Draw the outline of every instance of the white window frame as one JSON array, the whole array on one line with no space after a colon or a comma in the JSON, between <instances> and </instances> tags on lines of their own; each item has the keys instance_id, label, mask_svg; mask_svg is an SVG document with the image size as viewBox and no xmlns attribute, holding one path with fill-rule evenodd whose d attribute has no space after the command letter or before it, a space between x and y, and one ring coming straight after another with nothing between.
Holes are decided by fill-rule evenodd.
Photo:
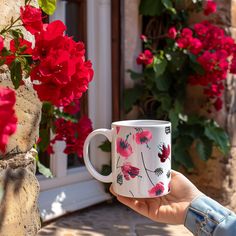
<instances>
[{"instance_id":1,"label":"white window frame","mask_svg":"<svg viewBox=\"0 0 236 236\"><path fill-rule=\"evenodd\" d=\"M51 157L50 164L54 179L47 179L43 176L37 176L40 184L39 207L43 221L49 220L62 215L68 212L74 211L111 198L110 195L104 192L104 185L92 178L85 167L78 167L67 170L67 156L63 152L65 145L63 142L57 142L54 147L55 153ZM92 61L95 74L93 80L90 84L88 92L89 116L93 123L93 128L107 127L109 129L112 115L111 88L111 4L111 0L87 0L87 39L88 37L87 48L88 58ZM98 167L107 159L107 155L98 151L95 145L91 153L91 158L95 166ZM58 0L56 13L50 19L50 21L59 19L65 22L65 6L66 2Z\"/></svg>"}]
</instances>

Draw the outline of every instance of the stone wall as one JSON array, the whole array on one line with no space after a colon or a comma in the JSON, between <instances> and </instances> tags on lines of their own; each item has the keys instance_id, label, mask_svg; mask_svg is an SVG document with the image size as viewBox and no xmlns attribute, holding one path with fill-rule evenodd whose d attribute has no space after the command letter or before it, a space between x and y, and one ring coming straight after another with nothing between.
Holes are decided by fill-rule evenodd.
<instances>
[{"instance_id":1,"label":"stone wall","mask_svg":"<svg viewBox=\"0 0 236 236\"><path fill-rule=\"evenodd\" d=\"M196 168L193 173L190 174L182 170L199 188L201 190L208 195L219 201L223 204L235 210L236 210L236 95L236 77L229 74L225 86L226 88L224 96L225 106L220 112L213 114L214 118L220 125L226 129L230 136L231 146L231 153L227 156L223 156L219 151L215 149L211 158L206 162L202 161L198 158L197 154L192 151L194 164L195 164ZM236 1L227 0L223 1L217 0L218 10L217 14L211 16L210 20L219 25L224 27L227 32L231 34L234 39L236 39L236 31L234 27L236 26ZM200 103L205 102L200 91L191 91L189 94L189 101L191 101L191 110L194 106L198 107ZM198 18L205 19L205 16L201 15L192 15L191 24L200 20Z\"/></svg>"},{"instance_id":2,"label":"stone wall","mask_svg":"<svg viewBox=\"0 0 236 236\"><path fill-rule=\"evenodd\" d=\"M35 175L36 168L35 161L36 150L32 149L33 145L38 140L39 124L41 116L41 103L38 98L29 81L25 80L25 85L21 86L16 92L16 103L15 107L16 115L18 120L16 133L11 136L6 150L6 154L3 159L0 159L0 235L4 236L17 235L23 235L32 236L36 235L40 227L40 217L38 207L39 184ZM15 18L19 16L20 10L20 6L24 4L24 0L18 1L0 0L1 9L0 26L0 30L9 23L12 17ZM10 74L6 67L2 66L0 69L0 86L3 86L13 88L13 85L10 79ZM34 41L32 36L24 30L24 37L29 41ZM37 0L33 0L32 3L37 4Z\"/></svg>"}]
</instances>

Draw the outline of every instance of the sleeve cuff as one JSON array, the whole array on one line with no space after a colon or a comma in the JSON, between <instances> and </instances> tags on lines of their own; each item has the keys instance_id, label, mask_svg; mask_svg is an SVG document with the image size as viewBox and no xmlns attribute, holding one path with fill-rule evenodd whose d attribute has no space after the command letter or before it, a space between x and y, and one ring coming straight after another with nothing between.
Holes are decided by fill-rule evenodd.
<instances>
[{"instance_id":1,"label":"sleeve cuff","mask_svg":"<svg viewBox=\"0 0 236 236\"><path fill-rule=\"evenodd\" d=\"M210 198L204 195L201 195L192 201L188 209L186 216L184 226L189 230L195 235L199 235L203 236L208 235L212 235L212 234L217 226L219 224L229 215L231 214L231 211L225 208L217 202Z\"/></svg>"}]
</instances>

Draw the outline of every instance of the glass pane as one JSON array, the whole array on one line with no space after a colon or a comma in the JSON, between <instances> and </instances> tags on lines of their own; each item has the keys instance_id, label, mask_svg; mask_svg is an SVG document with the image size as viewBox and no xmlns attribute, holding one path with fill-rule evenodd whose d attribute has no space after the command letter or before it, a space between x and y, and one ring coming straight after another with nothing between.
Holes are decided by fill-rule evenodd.
<instances>
[{"instance_id":1,"label":"glass pane","mask_svg":"<svg viewBox=\"0 0 236 236\"><path fill-rule=\"evenodd\" d=\"M79 1L72 1L68 0L66 4L66 17L67 35L73 37L74 40L77 41L81 40L82 41L86 44L85 40L86 36L86 24L85 20L86 14L85 16L86 8L86 2L85 0ZM84 162L82 158L80 158L75 154L69 154L68 157L67 168L72 168L82 166L84 165ZM77 120L78 119L83 115L80 113L85 113L82 111L86 110L84 106L87 106L87 101L84 102L84 98L86 101L86 96L84 93L83 96L82 100L80 100L80 111L76 116Z\"/></svg>"}]
</instances>

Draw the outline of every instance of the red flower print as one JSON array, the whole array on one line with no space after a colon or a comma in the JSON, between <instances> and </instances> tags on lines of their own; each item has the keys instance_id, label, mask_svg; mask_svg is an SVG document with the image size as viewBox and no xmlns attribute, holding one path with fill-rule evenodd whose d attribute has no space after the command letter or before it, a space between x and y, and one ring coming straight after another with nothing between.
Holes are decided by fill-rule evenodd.
<instances>
[{"instance_id":1,"label":"red flower print","mask_svg":"<svg viewBox=\"0 0 236 236\"><path fill-rule=\"evenodd\" d=\"M158 157L160 158L161 162L165 162L168 157L169 157L170 153L170 147L168 144L167 148L164 143L161 148L161 153L158 153Z\"/></svg>"},{"instance_id":2,"label":"red flower print","mask_svg":"<svg viewBox=\"0 0 236 236\"><path fill-rule=\"evenodd\" d=\"M127 142L128 141L121 138L118 138L116 143L116 147L117 153L118 153L122 156L126 158L127 158L133 153L131 145Z\"/></svg>"},{"instance_id":3,"label":"red flower print","mask_svg":"<svg viewBox=\"0 0 236 236\"><path fill-rule=\"evenodd\" d=\"M145 144L143 143L147 144L152 138L152 134L151 132L147 130L143 130L143 131L136 133L135 138L136 143L139 144Z\"/></svg>"},{"instance_id":4,"label":"red flower print","mask_svg":"<svg viewBox=\"0 0 236 236\"><path fill-rule=\"evenodd\" d=\"M138 176L140 169L131 165L129 162L125 162L121 167L122 173L123 173L126 180L130 180L130 176L132 178L136 178L134 177Z\"/></svg>"},{"instance_id":5,"label":"red flower print","mask_svg":"<svg viewBox=\"0 0 236 236\"><path fill-rule=\"evenodd\" d=\"M161 195L164 191L164 186L163 182L160 182L158 183L152 188L148 191L150 196L153 197Z\"/></svg>"},{"instance_id":6,"label":"red flower print","mask_svg":"<svg viewBox=\"0 0 236 236\"><path fill-rule=\"evenodd\" d=\"M14 107L16 100L15 93L13 90L6 88L0 87L0 117L1 115L0 124L0 152L4 153L6 149L6 146L8 142L10 136L14 133L15 133L17 125L17 119L15 113Z\"/></svg>"}]
</instances>

